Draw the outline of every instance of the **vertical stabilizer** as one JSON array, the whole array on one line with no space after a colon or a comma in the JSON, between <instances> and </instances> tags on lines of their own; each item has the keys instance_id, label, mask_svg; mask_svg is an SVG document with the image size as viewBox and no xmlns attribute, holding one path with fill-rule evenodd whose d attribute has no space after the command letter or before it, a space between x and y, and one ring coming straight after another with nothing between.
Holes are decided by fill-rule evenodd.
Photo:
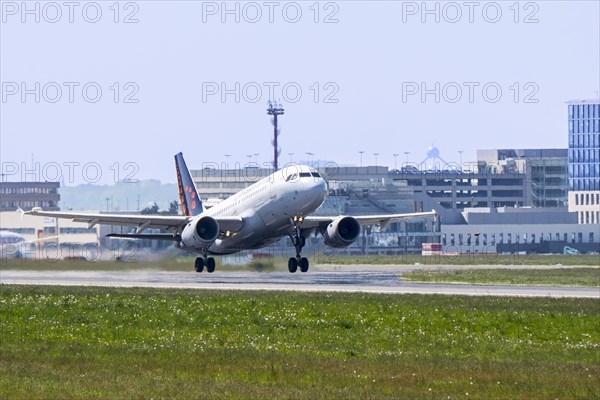
<instances>
[{"instance_id":1,"label":"vertical stabilizer","mask_svg":"<svg viewBox=\"0 0 600 400\"><path fill-rule=\"evenodd\" d=\"M185 216L193 216L201 214L203 211L202 203L183 157L181 152L175 155L175 160L180 201L182 205L182 211Z\"/></svg>"}]
</instances>

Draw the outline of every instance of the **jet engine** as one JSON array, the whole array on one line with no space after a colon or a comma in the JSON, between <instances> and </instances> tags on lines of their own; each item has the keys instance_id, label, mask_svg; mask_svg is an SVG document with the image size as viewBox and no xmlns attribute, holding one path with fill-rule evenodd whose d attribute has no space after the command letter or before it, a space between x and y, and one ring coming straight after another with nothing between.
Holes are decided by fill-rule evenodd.
<instances>
[{"instance_id":1,"label":"jet engine","mask_svg":"<svg viewBox=\"0 0 600 400\"><path fill-rule=\"evenodd\" d=\"M209 246L219 237L220 230L218 222L213 218L209 216L204 216L199 218L198 218L191 221L186 225L181 234L181 241L185 247L196 248L204 248Z\"/></svg>"},{"instance_id":2,"label":"jet engine","mask_svg":"<svg viewBox=\"0 0 600 400\"><path fill-rule=\"evenodd\" d=\"M360 233L360 224L355 218L347 216L338 218L329 224L323 233L325 245L336 248L341 248L346 247L353 243L358 237Z\"/></svg>"}]
</instances>

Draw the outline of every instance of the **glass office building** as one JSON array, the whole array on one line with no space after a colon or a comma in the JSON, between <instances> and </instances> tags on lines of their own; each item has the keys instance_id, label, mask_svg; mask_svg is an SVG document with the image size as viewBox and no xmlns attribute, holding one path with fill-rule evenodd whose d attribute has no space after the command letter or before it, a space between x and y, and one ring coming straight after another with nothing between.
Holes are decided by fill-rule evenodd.
<instances>
[{"instance_id":1,"label":"glass office building","mask_svg":"<svg viewBox=\"0 0 600 400\"><path fill-rule=\"evenodd\" d=\"M599 202L600 192L600 100L577 100L568 102L569 156L569 210L578 212L580 223L600 223L598 212L600 206Z\"/></svg>"}]
</instances>

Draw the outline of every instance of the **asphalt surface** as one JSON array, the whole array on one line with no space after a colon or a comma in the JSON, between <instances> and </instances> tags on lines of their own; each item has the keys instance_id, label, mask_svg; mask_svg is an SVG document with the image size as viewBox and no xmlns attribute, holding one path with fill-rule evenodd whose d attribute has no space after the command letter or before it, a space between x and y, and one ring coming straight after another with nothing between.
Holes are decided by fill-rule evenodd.
<instances>
[{"instance_id":1,"label":"asphalt surface","mask_svg":"<svg viewBox=\"0 0 600 400\"><path fill-rule=\"evenodd\" d=\"M218 271L213 274L177 271L145 270L101 271L44 271L0 270L0 284L79 286L132 287L204 289L221 290L261 290L284 291L325 292L355 292L401 294L433 294L487 296L554 297L600 298L600 289L589 287L531 286L521 285L489 285L418 283L402 280L402 273L422 267L408 266L318 266L307 273L267 272L262 273L246 271L239 272ZM485 268L489 266L478 266Z\"/></svg>"}]
</instances>

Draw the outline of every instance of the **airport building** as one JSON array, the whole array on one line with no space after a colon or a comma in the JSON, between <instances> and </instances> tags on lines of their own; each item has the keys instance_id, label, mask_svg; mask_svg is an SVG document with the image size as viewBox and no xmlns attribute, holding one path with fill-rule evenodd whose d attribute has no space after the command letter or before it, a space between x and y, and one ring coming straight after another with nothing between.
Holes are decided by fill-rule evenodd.
<instances>
[{"instance_id":1,"label":"airport building","mask_svg":"<svg viewBox=\"0 0 600 400\"><path fill-rule=\"evenodd\" d=\"M537 253L541 254L570 252L593 253L600 253L600 233L597 226L577 224L577 214L568 212L562 208L538 208L525 207L521 208L474 208L464 210L461 214L465 222L461 224L447 224L441 226L441 242L446 253Z\"/></svg>"},{"instance_id":2,"label":"airport building","mask_svg":"<svg viewBox=\"0 0 600 400\"><path fill-rule=\"evenodd\" d=\"M14 211L20 209L28 211L35 207L41 207L45 210L54 211L59 211L58 203L60 200L60 196L58 192L60 184L59 182L0 182L0 212L9 211Z\"/></svg>"},{"instance_id":3,"label":"airport building","mask_svg":"<svg viewBox=\"0 0 600 400\"><path fill-rule=\"evenodd\" d=\"M23 214L20 210L28 211L35 207L41 207L45 210L54 211L59 211L58 202L60 201L59 182L1 182L0 187L0 230L22 235L27 242L33 242L28 245L26 250L40 255L51 258L77 257L84 251L93 251L96 255L98 242L99 227L89 228L86 224L46 217L35 217ZM89 248L83 249L84 245Z\"/></svg>"},{"instance_id":4,"label":"airport building","mask_svg":"<svg viewBox=\"0 0 600 400\"><path fill-rule=\"evenodd\" d=\"M5 211L0 213L0 230L15 233L23 236L28 243L20 252L27 258L59 259L74 258L96 259L102 251L99 246L99 227L88 228L87 224L74 222L68 219L59 220L55 218L24 215L16 211Z\"/></svg>"},{"instance_id":5,"label":"airport building","mask_svg":"<svg viewBox=\"0 0 600 400\"><path fill-rule=\"evenodd\" d=\"M576 100L568 102L568 119L569 165L569 210L577 213L579 224L600 224L600 100Z\"/></svg>"},{"instance_id":6,"label":"airport building","mask_svg":"<svg viewBox=\"0 0 600 400\"><path fill-rule=\"evenodd\" d=\"M568 199L568 149L495 149L491 150L477 150L478 170L483 171L509 173L517 171L525 174L524 206L541 207L567 207Z\"/></svg>"}]
</instances>

